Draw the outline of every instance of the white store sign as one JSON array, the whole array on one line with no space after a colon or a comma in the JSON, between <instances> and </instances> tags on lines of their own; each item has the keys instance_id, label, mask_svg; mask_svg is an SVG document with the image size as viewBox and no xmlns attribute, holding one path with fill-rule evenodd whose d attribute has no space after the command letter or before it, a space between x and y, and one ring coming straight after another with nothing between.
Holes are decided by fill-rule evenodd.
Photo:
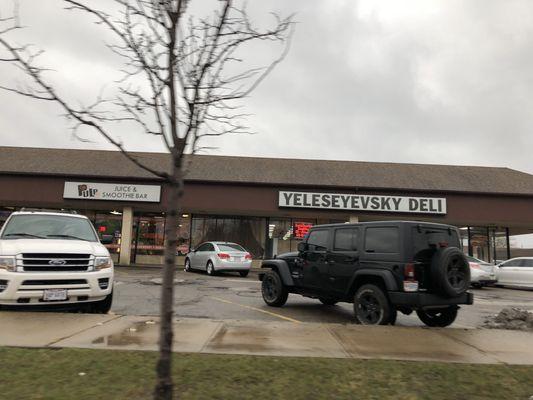
<instances>
[{"instance_id":1,"label":"white store sign","mask_svg":"<svg viewBox=\"0 0 533 400\"><path fill-rule=\"evenodd\" d=\"M306 208L361 211L382 212L414 213L423 214L446 214L446 198L418 197L369 195L326 193L317 193L286 191L279 191L278 207Z\"/></svg>"},{"instance_id":2,"label":"white store sign","mask_svg":"<svg viewBox=\"0 0 533 400\"><path fill-rule=\"evenodd\" d=\"M161 186L157 185L136 185L116 183L71 182L65 182L63 197L67 199L100 200L139 202L160 202Z\"/></svg>"}]
</instances>

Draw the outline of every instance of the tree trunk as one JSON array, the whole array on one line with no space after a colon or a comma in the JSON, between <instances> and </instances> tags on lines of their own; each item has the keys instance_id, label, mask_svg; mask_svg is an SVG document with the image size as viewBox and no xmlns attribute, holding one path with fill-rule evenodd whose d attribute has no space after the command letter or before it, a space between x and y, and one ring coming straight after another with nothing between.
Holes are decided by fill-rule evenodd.
<instances>
[{"instance_id":1,"label":"tree trunk","mask_svg":"<svg viewBox=\"0 0 533 400\"><path fill-rule=\"evenodd\" d=\"M171 365L173 334L172 324L173 316L174 292L174 279L176 267L175 263L176 259L177 239L178 213L180 208L181 188L181 180L174 180L169 183L169 195L165 221L165 232L166 240L164 254L164 262L162 284L160 316L160 329L159 348L160 354L156 369L157 375L157 382L154 394L154 399L159 400L169 400L173 399L173 386Z\"/></svg>"}]
</instances>

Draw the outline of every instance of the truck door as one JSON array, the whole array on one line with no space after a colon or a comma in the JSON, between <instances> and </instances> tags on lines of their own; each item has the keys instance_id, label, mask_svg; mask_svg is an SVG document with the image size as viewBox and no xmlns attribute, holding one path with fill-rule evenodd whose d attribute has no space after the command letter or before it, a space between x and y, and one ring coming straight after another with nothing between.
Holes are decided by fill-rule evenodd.
<instances>
[{"instance_id":1,"label":"truck door","mask_svg":"<svg viewBox=\"0 0 533 400\"><path fill-rule=\"evenodd\" d=\"M357 243L358 239L358 228L349 227L347 228L341 228L333 230L333 244L331 250L327 253L328 275L328 284L330 290L340 295L346 293L349 283L359 264L359 255Z\"/></svg>"},{"instance_id":2,"label":"truck door","mask_svg":"<svg viewBox=\"0 0 533 400\"><path fill-rule=\"evenodd\" d=\"M329 236L329 229L317 229L310 231L307 240L307 250L302 255L303 262L302 269L304 287L315 290L325 290L328 272L328 266L326 260L327 249Z\"/></svg>"}]
</instances>

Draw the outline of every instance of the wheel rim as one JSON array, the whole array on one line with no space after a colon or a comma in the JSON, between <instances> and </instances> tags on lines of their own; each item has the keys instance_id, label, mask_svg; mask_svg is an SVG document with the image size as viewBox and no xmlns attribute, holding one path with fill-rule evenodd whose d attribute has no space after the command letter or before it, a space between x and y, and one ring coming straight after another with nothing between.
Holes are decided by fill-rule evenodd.
<instances>
[{"instance_id":1,"label":"wheel rim","mask_svg":"<svg viewBox=\"0 0 533 400\"><path fill-rule=\"evenodd\" d=\"M450 262L447 267L447 278L448 282L453 289L457 290L461 290L465 287L467 275L465 269L464 263L460 257L455 257L450 260Z\"/></svg>"},{"instance_id":2,"label":"wheel rim","mask_svg":"<svg viewBox=\"0 0 533 400\"><path fill-rule=\"evenodd\" d=\"M363 293L359 298L357 308L358 316L362 323L369 324L375 324L379 322L382 318L383 314L383 309L379 301L375 295L371 293Z\"/></svg>"},{"instance_id":3,"label":"wheel rim","mask_svg":"<svg viewBox=\"0 0 533 400\"><path fill-rule=\"evenodd\" d=\"M186 260L185 263L185 270L188 271L190 270L190 264L189 260Z\"/></svg>"},{"instance_id":4,"label":"wheel rim","mask_svg":"<svg viewBox=\"0 0 533 400\"><path fill-rule=\"evenodd\" d=\"M278 296L279 294L279 290L278 286L276 282L272 276L266 276L263 281L263 294L266 300L270 301L274 301Z\"/></svg>"},{"instance_id":5,"label":"wheel rim","mask_svg":"<svg viewBox=\"0 0 533 400\"><path fill-rule=\"evenodd\" d=\"M213 268L212 263L208 263L207 267L207 271L209 275L212 275L213 271Z\"/></svg>"}]
</instances>

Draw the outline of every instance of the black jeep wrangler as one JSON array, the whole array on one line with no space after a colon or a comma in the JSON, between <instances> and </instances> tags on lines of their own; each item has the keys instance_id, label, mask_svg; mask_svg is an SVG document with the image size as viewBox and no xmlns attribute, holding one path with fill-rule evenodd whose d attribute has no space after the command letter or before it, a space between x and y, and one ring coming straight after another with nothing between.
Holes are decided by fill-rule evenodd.
<instances>
[{"instance_id":1,"label":"black jeep wrangler","mask_svg":"<svg viewBox=\"0 0 533 400\"><path fill-rule=\"evenodd\" d=\"M448 326L454 322L460 304L473 304L473 295L467 291L470 283L470 272L469 265L462 251L458 229L448 225L418 222L396 221L392 222L374 222L354 224L338 224L314 226L299 245L297 253L288 253L263 262L261 267L266 270L258 275L262 283L262 297L269 306L279 307L285 305L289 292L317 299L326 305L333 305L338 302L353 302L356 322L363 324L378 325L394 324L398 311L408 315L414 311L427 326L440 327Z\"/></svg>"}]
</instances>

